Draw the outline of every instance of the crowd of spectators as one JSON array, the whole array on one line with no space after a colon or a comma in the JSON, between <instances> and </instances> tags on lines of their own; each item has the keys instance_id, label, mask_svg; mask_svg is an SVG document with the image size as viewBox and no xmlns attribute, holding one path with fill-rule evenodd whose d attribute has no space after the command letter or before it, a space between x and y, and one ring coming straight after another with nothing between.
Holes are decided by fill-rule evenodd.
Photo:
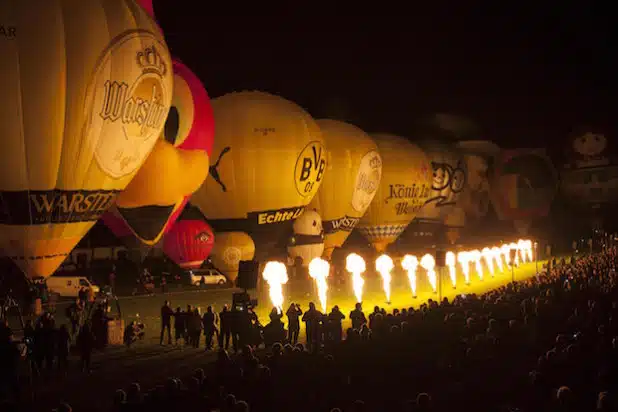
<instances>
[{"instance_id":1,"label":"crowd of spectators","mask_svg":"<svg viewBox=\"0 0 618 412\"><path fill-rule=\"evenodd\" d=\"M116 392L114 408L121 412L185 410L230 412L261 411L309 412L320 411L451 411L616 411L616 387L618 383L618 255L614 248L568 263L556 265L543 274L525 281L510 284L480 296L458 297L452 301L430 301L419 308L400 309L389 313L379 308L355 321L356 329L347 329L344 340L333 344L319 339L311 344L278 342L263 351L246 344L234 355L221 348L214 365L205 365L189 377L171 378L159 387L145 390L137 383ZM62 404L58 410L70 410L70 406Z\"/></svg>"}]
</instances>

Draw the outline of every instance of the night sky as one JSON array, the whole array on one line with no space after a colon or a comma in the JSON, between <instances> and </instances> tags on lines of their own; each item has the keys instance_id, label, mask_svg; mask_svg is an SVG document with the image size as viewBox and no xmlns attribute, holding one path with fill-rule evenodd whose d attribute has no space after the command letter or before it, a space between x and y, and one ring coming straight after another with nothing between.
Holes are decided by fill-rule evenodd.
<instances>
[{"instance_id":1,"label":"night sky","mask_svg":"<svg viewBox=\"0 0 618 412\"><path fill-rule=\"evenodd\" d=\"M574 128L591 128L611 135L615 132L610 115L616 112L616 59L610 52L611 12L590 5L578 7L576 2L560 3L559 8L520 7L516 10L499 5L481 9L450 7L443 10L413 7L387 12L379 9L309 9L294 5L281 9L265 6L246 7L244 2L231 3L227 11L220 6L203 10L182 7L201 2L155 0L155 10L173 54L181 59L199 75L212 98L238 90L261 90L277 94L297 102L316 117L332 117L352 121L369 132L394 132L414 138L415 123L434 112L446 112L469 116L479 124L483 136L506 146L537 146L542 142L563 140Z\"/></svg>"}]
</instances>

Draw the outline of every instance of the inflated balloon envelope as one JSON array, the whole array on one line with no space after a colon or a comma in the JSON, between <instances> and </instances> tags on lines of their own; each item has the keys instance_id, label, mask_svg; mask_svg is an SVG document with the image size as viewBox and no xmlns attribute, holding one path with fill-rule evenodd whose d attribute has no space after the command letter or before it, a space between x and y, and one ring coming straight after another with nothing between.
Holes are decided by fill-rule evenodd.
<instances>
[{"instance_id":1,"label":"inflated balloon envelope","mask_svg":"<svg viewBox=\"0 0 618 412\"><path fill-rule=\"evenodd\" d=\"M557 174L551 161L544 149L504 150L496 160L493 171L493 176L491 182L491 198L498 217L502 220L513 221L521 234L525 235L532 220L544 217L548 214L557 189Z\"/></svg>"},{"instance_id":2,"label":"inflated balloon envelope","mask_svg":"<svg viewBox=\"0 0 618 412\"><path fill-rule=\"evenodd\" d=\"M466 170L466 184L458 202L464 210L466 214L466 218L468 222L475 221L485 216L489 209L490 203L490 189L489 176L494 157L499 154L500 148L494 143L490 141L478 140L459 141L456 146L463 156Z\"/></svg>"},{"instance_id":3,"label":"inflated balloon envelope","mask_svg":"<svg viewBox=\"0 0 618 412\"><path fill-rule=\"evenodd\" d=\"M252 236L257 246L260 259L274 251L273 246L284 242L291 231L291 223L302 213L319 189L326 167L326 153L320 129L310 115L297 105L283 98L262 92L241 92L228 94L212 100L216 129L213 157L209 176L192 198L192 203L200 208L218 236L223 232L245 232Z\"/></svg>"},{"instance_id":4,"label":"inflated balloon envelope","mask_svg":"<svg viewBox=\"0 0 618 412\"><path fill-rule=\"evenodd\" d=\"M357 226L360 233L364 235L373 245L378 252L383 252L389 244L395 241L413 219L430 196L431 191L432 173L429 161L421 149L416 145L404 138L386 134L371 134L376 143L383 162L381 181L375 196L367 211Z\"/></svg>"},{"instance_id":5,"label":"inflated balloon envelope","mask_svg":"<svg viewBox=\"0 0 618 412\"><path fill-rule=\"evenodd\" d=\"M242 232L226 232L224 233L216 233L216 241L211 252L211 259L215 267L221 271L226 276L229 281L234 282L238 276L239 267L240 261L251 260L255 257L255 244L251 237L247 234Z\"/></svg>"},{"instance_id":6,"label":"inflated balloon envelope","mask_svg":"<svg viewBox=\"0 0 618 412\"><path fill-rule=\"evenodd\" d=\"M17 36L12 41L0 41L0 87L3 97L3 109L0 115L0 137L2 141L0 155L0 248L30 277L51 275L90 228L113 203L117 195L131 180L151 151L164 126L172 96L172 65L166 45L158 28L149 16L131 0L96 0L73 2L54 0L39 2L20 0L5 0L0 3L1 22L17 27Z\"/></svg>"},{"instance_id":7,"label":"inflated balloon envelope","mask_svg":"<svg viewBox=\"0 0 618 412\"><path fill-rule=\"evenodd\" d=\"M327 167L321 187L309 206L309 209L315 209L322 218L322 225L324 229L324 257L329 260L335 248L341 247L366 211L373 199L379 186L382 173L382 160L376 144L369 135L357 127L340 121L324 119L316 121L322 132L327 149Z\"/></svg>"},{"instance_id":8,"label":"inflated balloon envelope","mask_svg":"<svg viewBox=\"0 0 618 412\"><path fill-rule=\"evenodd\" d=\"M452 144L437 138L421 140L417 142L430 160L433 176L430 196L402 237L404 242L439 244L443 242L447 230L446 221L458 202L465 187L466 177L466 169L461 155Z\"/></svg>"},{"instance_id":9,"label":"inflated balloon envelope","mask_svg":"<svg viewBox=\"0 0 618 412\"><path fill-rule=\"evenodd\" d=\"M103 217L104 222L119 237L123 237L128 244L140 242L147 245L155 245L171 226L185 206L191 195L202 183L208 174L209 156L212 149L214 134L214 124L212 110L207 93L200 81L191 70L179 61L173 60L174 88L172 104L164 129L152 152L134 178L118 197L115 205Z\"/></svg>"},{"instance_id":10,"label":"inflated balloon envelope","mask_svg":"<svg viewBox=\"0 0 618 412\"><path fill-rule=\"evenodd\" d=\"M433 178L431 188L431 195L417 215L415 220L422 220L443 223L451 210L455 207L460 196L465 187L466 177L466 172L462 157L453 146L444 142L433 140L418 142L430 161L433 173Z\"/></svg>"},{"instance_id":11,"label":"inflated balloon envelope","mask_svg":"<svg viewBox=\"0 0 618 412\"><path fill-rule=\"evenodd\" d=\"M163 252L179 266L184 269L195 269L200 267L209 255L214 245L215 239L213 231L197 208L195 208L188 204L179 217L173 224L170 230L165 236L163 240Z\"/></svg>"}]
</instances>

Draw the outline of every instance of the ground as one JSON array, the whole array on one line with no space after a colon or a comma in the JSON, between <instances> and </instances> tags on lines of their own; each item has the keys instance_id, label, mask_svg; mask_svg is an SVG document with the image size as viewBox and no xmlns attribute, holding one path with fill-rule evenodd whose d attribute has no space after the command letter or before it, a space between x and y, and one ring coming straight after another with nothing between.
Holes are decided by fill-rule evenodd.
<instances>
[{"instance_id":1,"label":"ground","mask_svg":"<svg viewBox=\"0 0 618 412\"><path fill-rule=\"evenodd\" d=\"M138 317L146 324L147 336L146 341L129 350L123 347L114 347L95 355L92 374L82 374L75 370L66 377L51 377L41 380L35 387L34 396L36 404L42 407L54 406L60 399L69 402L78 410L108 410L116 388L125 388L134 381L139 381L145 389L161 383L169 376L185 377L198 367L207 368L214 357L214 353L205 353L203 349L183 348L158 345L160 325L159 312L164 299L170 300L173 307L179 306L184 308L187 304L196 305L203 310L210 304L219 311L223 304L231 304L233 289L200 291L173 292L163 295L128 297L119 300L124 319L128 322ZM367 274L363 301L364 313L369 313L375 305L389 308L417 307L428 299L438 299L439 295L432 292L421 269L419 273L418 298L412 297L405 272L393 271L393 292L390 305L386 305L380 278L375 275ZM452 288L446 269L443 274L442 296L451 298L458 294L482 293L510 282L513 275L509 269L492 277L488 273L481 282L472 268L470 285L465 285L463 275L459 272L457 289ZM338 304L346 317L356 302L350 285L338 289L334 287L329 291L328 307ZM304 310L310 301L315 301L319 309L319 303L314 293L295 290L287 294L284 309L292 302L300 303ZM529 263L514 269L515 280L527 279L536 273L535 263ZM258 315L264 324L268 321L268 314L272 308L267 296L259 296ZM61 302L58 308L58 321L63 322L62 315L67 302ZM344 327L349 325L347 318Z\"/></svg>"}]
</instances>

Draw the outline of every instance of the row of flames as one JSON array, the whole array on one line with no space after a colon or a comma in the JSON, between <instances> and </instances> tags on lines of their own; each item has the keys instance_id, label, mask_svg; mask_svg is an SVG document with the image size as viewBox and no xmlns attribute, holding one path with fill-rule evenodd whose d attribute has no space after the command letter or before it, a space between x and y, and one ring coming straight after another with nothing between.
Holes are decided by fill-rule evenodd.
<instances>
[{"instance_id":1,"label":"row of flames","mask_svg":"<svg viewBox=\"0 0 618 412\"><path fill-rule=\"evenodd\" d=\"M504 244L500 246L489 247L456 253L449 251L445 253L445 262L453 288L457 287L457 265L459 265L466 284L470 284L470 268L473 264L478 280L483 280L486 270L492 278L498 272L503 272L505 267L533 261L533 243L529 240L520 240L516 243ZM413 255L405 255L401 261L401 265L407 274L413 298L417 296L417 274L419 265L424 270L430 285L435 293L438 287L438 276L436 272L436 262L433 254L425 254L419 259ZM269 286L269 294L272 304L281 313L284 301L283 287L288 281L287 267L283 263L276 261L270 261L264 266L263 277ZM323 311L327 310L328 277L330 272L330 264L322 258L315 258L310 262L309 273L316 283L320 303ZM366 270L365 260L359 254L353 253L346 257L346 269L351 275L353 289L357 302L362 302L364 286L365 282L362 275ZM392 271L395 267L394 261L389 255L383 254L376 259L375 264L376 271L381 275L386 301L390 303L391 291Z\"/></svg>"}]
</instances>

